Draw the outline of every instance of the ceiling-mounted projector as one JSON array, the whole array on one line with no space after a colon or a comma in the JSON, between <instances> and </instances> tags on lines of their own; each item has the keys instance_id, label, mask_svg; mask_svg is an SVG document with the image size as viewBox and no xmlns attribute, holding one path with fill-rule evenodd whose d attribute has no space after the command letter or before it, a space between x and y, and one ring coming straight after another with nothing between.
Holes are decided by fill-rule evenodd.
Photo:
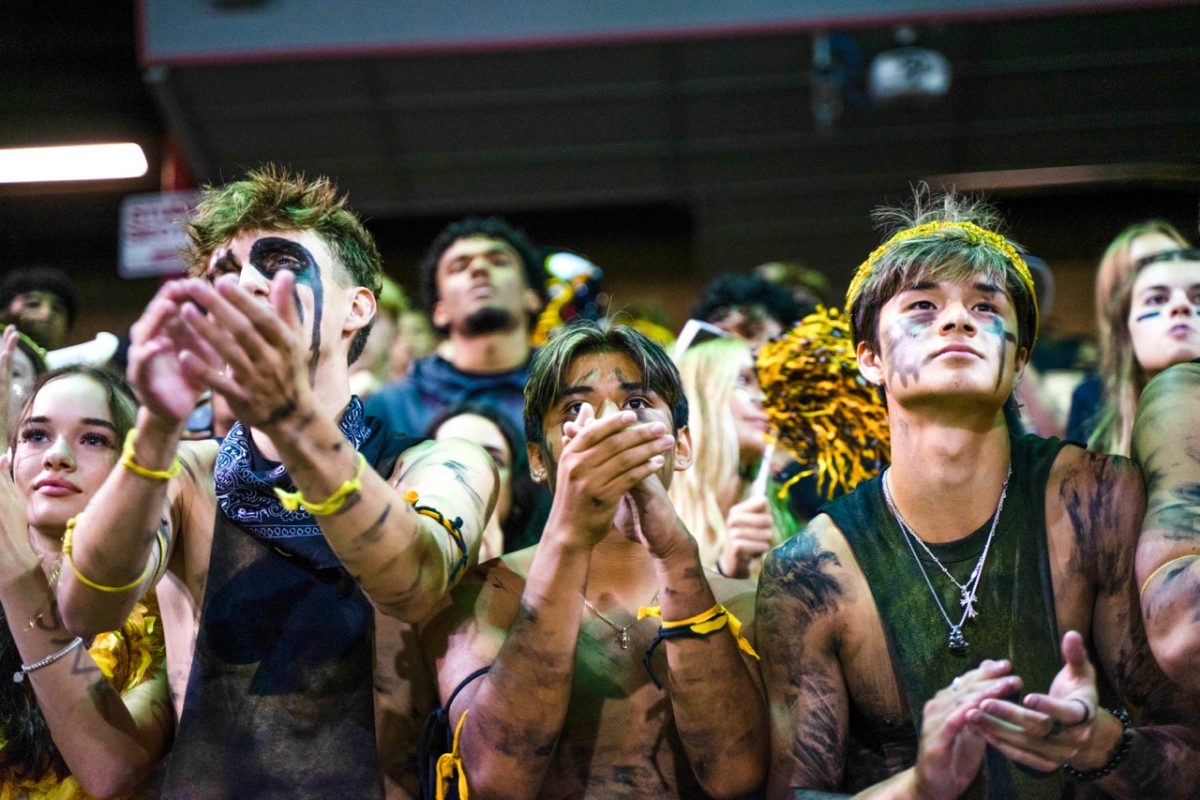
<instances>
[{"instance_id":1,"label":"ceiling-mounted projector","mask_svg":"<svg viewBox=\"0 0 1200 800\"><path fill-rule=\"evenodd\" d=\"M907 46L879 53L871 63L869 77L869 91L872 98L880 104L928 104L946 95L951 85L951 69L949 61L939 52L921 47Z\"/></svg>"}]
</instances>

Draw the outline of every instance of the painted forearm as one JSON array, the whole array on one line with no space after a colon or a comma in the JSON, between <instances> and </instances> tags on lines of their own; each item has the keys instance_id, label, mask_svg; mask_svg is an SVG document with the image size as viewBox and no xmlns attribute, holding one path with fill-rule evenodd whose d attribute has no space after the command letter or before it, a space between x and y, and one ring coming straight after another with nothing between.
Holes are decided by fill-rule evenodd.
<instances>
[{"instance_id":1,"label":"painted forearm","mask_svg":"<svg viewBox=\"0 0 1200 800\"><path fill-rule=\"evenodd\" d=\"M729 625L703 638L675 637L663 641L667 664L666 684L681 741L697 779L709 794L719 797L744 795L757 789L765 778L769 745L769 731L765 704L758 685L737 644ZM715 607L716 601L702 570L694 542L689 553L671 561L656 561L663 617L667 621L685 620Z\"/></svg>"},{"instance_id":2,"label":"painted forearm","mask_svg":"<svg viewBox=\"0 0 1200 800\"><path fill-rule=\"evenodd\" d=\"M494 485L494 477L432 447L407 460L397 486L393 486L369 468L363 469L358 490L349 494L336 512L315 517L331 546L345 567L381 611L408 622L419 622L429 615L475 555ZM358 453L330 419L300 411L287 425L271 431L272 441L298 491L310 502L322 502L334 495L361 469ZM454 533L438 519L418 513L418 507L437 511L454 529ZM404 498L405 492L415 492L416 502Z\"/></svg>"},{"instance_id":3,"label":"painted forearm","mask_svg":"<svg viewBox=\"0 0 1200 800\"><path fill-rule=\"evenodd\" d=\"M479 679L480 687L470 702L454 705L450 724L457 725L460 715L470 708L462 733L462 753L472 793L483 796L532 797L539 795L568 712L582 609L583 588L588 570L588 553L559 548L554 541L543 541L534 558L517 615L488 673Z\"/></svg>"},{"instance_id":4,"label":"painted forearm","mask_svg":"<svg viewBox=\"0 0 1200 800\"><path fill-rule=\"evenodd\" d=\"M171 482L196 482L198 466L193 453L179 453L182 473L171 481L144 477L118 463L77 521L73 534L73 548L70 556L65 555L57 590L60 613L70 630L83 634L93 634L118 628L127 618L135 603L144 593L155 566L149 563L155 557L156 539L167 535L173 526L162 516ZM143 408L138 412L137 429L133 442L133 460L146 470L167 471L176 455L181 429L158 420ZM107 587L131 587L124 591L101 591L87 582ZM146 576L148 580L135 583L140 576ZM167 554L159 552L158 558L166 558Z\"/></svg>"},{"instance_id":5,"label":"painted forearm","mask_svg":"<svg viewBox=\"0 0 1200 800\"><path fill-rule=\"evenodd\" d=\"M147 751L139 741L138 726L119 695L90 656L85 643L75 646L58 658L23 675L31 684L38 704L56 744L71 772L89 792L106 797L129 788L142 778L160 753ZM11 632L25 665L35 665L69 647L76 637L62 623L54 609L50 589L39 566L0 589L0 595Z\"/></svg>"},{"instance_id":6,"label":"painted forearm","mask_svg":"<svg viewBox=\"0 0 1200 800\"><path fill-rule=\"evenodd\" d=\"M1113 772L1095 783L1108 795L1115 798L1138 798L1152 797L1164 799L1193 797L1200 778L1200 739L1195 729L1181 725L1164 725L1134 728L1129 752Z\"/></svg>"}]
</instances>

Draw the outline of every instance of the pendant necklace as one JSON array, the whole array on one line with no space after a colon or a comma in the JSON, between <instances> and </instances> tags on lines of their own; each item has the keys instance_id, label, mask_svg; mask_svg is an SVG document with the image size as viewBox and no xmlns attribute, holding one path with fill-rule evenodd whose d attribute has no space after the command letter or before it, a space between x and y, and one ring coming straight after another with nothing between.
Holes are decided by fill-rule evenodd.
<instances>
[{"instance_id":1,"label":"pendant necklace","mask_svg":"<svg viewBox=\"0 0 1200 800\"><path fill-rule=\"evenodd\" d=\"M619 626L604 614L599 611L585 596L583 602L586 608L596 617L617 632L616 640L622 650L628 650L631 640L629 633L629 629L639 621L636 617L628 624L624 626ZM658 599L660 591L656 590L648 605L653 606Z\"/></svg>"},{"instance_id":2,"label":"pendant necklace","mask_svg":"<svg viewBox=\"0 0 1200 800\"><path fill-rule=\"evenodd\" d=\"M965 583L960 583L922 540L915 533L900 514L893 500L888 483L888 469L884 472L881 483L885 502L896 521L931 594L935 603L949 627L948 647L951 652L961 655L967 651L968 643L963 632L963 627L967 620L978 616L975 604L979 585L988 553L996 531L1005 500L1011 469L1010 462L983 550ZM937 566L960 591L960 605L964 610L957 624L953 622L914 547L913 541L917 542Z\"/></svg>"}]
</instances>

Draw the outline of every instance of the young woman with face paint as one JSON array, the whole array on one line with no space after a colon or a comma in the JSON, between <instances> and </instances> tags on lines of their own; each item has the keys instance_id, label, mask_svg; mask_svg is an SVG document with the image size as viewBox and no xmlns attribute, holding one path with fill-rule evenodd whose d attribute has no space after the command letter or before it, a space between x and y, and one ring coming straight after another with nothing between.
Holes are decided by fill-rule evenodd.
<instances>
[{"instance_id":1,"label":"young woman with face paint","mask_svg":"<svg viewBox=\"0 0 1200 800\"><path fill-rule=\"evenodd\" d=\"M1148 381L1165 368L1200 356L1200 250L1171 248L1141 258L1112 301L1109 314L1120 325L1114 325L1110 344L1114 373L1106 376L1107 394L1098 426L1089 443L1093 449L1128 456L1131 452L1131 441L1135 411L1141 394Z\"/></svg>"},{"instance_id":2,"label":"young woman with face paint","mask_svg":"<svg viewBox=\"0 0 1200 800\"><path fill-rule=\"evenodd\" d=\"M166 749L174 723L167 690L162 631L153 602L138 604L121 631L97 636L89 645L66 630L57 613L52 591L62 570L71 569L62 552L63 535L70 521L81 513L117 461L122 438L131 425L136 403L127 385L113 374L78 366L47 374L23 407L0 473L0 592L4 618L0 633L0 775L5 789L20 797L142 796L135 790Z\"/></svg>"}]
</instances>

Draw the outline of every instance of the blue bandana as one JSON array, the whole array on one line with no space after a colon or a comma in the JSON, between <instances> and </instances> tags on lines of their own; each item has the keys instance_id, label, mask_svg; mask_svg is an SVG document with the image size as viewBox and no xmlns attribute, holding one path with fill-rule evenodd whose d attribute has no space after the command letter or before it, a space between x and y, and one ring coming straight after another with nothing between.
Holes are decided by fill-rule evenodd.
<instances>
[{"instance_id":1,"label":"blue bandana","mask_svg":"<svg viewBox=\"0 0 1200 800\"><path fill-rule=\"evenodd\" d=\"M216 495L222 512L232 521L252 536L269 544L287 555L299 555L318 568L337 567L340 563L325 540L322 531L312 516L306 510L285 511L274 492L275 486L290 492L296 488L282 463L268 461L256 447L241 422L236 422L225 438L218 452L214 474ZM359 451L370 436L371 429L366 422L363 401L353 395L339 422L339 429Z\"/></svg>"}]
</instances>

